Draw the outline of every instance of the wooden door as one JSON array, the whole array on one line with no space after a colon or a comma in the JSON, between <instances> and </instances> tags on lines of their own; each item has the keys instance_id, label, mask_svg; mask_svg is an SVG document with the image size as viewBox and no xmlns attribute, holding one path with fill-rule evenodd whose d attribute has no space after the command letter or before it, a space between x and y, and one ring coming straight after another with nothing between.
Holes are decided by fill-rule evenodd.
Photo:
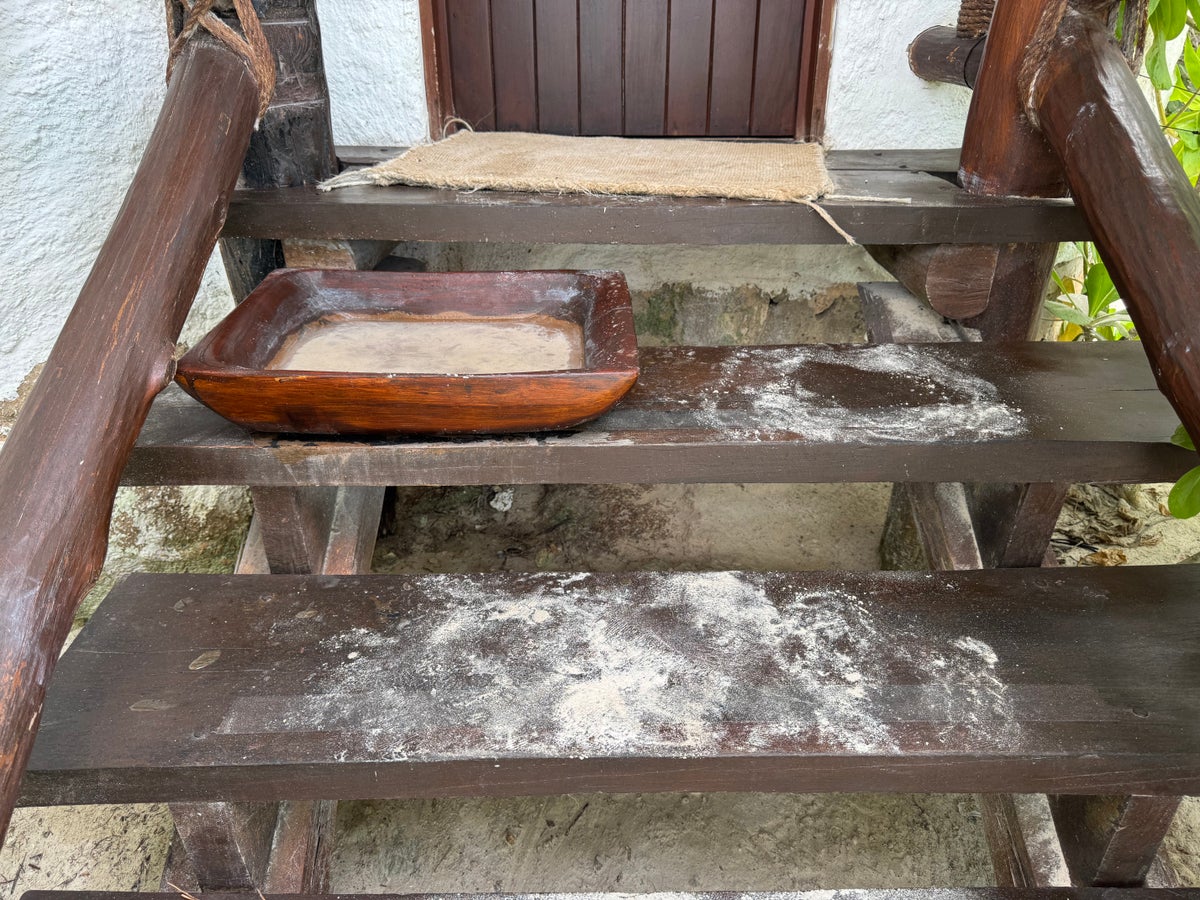
<instances>
[{"instance_id":1,"label":"wooden door","mask_svg":"<svg viewBox=\"0 0 1200 900\"><path fill-rule=\"evenodd\" d=\"M647 136L814 137L820 136L832 0L425 0L426 61L435 134L450 117L461 118L477 130L516 130L563 134Z\"/></svg>"}]
</instances>

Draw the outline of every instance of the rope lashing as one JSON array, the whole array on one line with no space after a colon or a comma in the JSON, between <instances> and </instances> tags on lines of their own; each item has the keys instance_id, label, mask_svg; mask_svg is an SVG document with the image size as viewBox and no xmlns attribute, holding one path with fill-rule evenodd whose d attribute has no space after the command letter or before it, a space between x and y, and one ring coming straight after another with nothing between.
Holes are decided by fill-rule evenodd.
<instances>
[{"instance_id":1,"label":"rope lashing","mask_svg":"<svg viewBox=\"0 0 1200 900\"><path fill-rule=\"evenodd\" d=\"M202 28L248 61L260 87L260 117L267 109L274 91L276 78L274 58L251 0L232 0L244 34L240 35L211 10L216 0L166 0L166 9L169 43L167 74L168 81L185 46L198 29ZM180 7L186 14L180 27L176 29L176 11Z\"/></svg>"},{"instance_id":2,"label":"rope lashing","mask_svg":"<svg viewBox=\"0 0 1200 900\"><path fill-rule=\"evenodd\" d=\"M957 33L960 38L974 38L979 37L987 33L995 8L995 0L962 0L957 22Z\"/></svg>"}]
</instances>

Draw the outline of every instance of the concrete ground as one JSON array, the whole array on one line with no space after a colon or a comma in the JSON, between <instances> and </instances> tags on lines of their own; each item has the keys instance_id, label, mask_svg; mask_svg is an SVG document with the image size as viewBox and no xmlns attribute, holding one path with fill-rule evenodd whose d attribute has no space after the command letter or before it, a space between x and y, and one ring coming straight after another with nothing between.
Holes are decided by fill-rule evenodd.
<instances>
[{"instance_id":1,"label":"concrete ground","mask_svg":"<svg viewBox=\"0 0 1200 900\"><path fill-rule=\"evenodd\" d=\"M850 887L967 886L991 884L991 869L975 799L959 795L854 795L658 794L615 796L582 795L532 799L353 802L339 806L333 884L336 891L753 890ZM579 486L405 490L397 492L375 558L375 570L435 572L552 569L875 569L889 487L868 485ZM629 272L642 343L767 343L863 340L862 326L841 248L719 250L449 247L426 251L432 268L611 267ZM0 898L37 888L121 890L157 888L172 830L163 805L18 810L0 859ZM201 502L197 493L154 499L124 491L111 572L135 565L210 571L228 567L246 517L244 496L226 492ZM1097 497L1082 496L1064 519L1063 551L1069 565L1077 563L1098 547L1120 546L1130 563L1179 562L1200 553L1200 528L1161 517L1157 494L1130 496L1111 527L1095 529ZM1164 852L1184 884L1200 886L1200 801L1188 800L1177 818ZM854 279L878 277L863 256L849 265ZM1142 525L1123 535L1132 514ZM213 528L203 529L201 506Z\"/></svg>"}]
</instances>

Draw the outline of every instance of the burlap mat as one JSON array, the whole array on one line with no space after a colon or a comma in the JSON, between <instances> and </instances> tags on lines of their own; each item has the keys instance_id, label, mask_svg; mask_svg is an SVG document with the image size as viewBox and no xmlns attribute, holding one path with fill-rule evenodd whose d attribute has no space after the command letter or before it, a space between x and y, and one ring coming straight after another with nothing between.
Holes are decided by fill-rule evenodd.
<instances>
[{"instance_id":1,"label":"burlap mat","mask_svg":"<svg viewBox=\"0 0 1200 900\"><path fill-rule=\"evenodd\" d=\"M400 157L368 168L342 173L320 185L325 190L351 185L382 185L403 184L461 190L485 189L545 193L582 193L604 195L651 195L728 197L736 199L809 202L833 189L820 145L814 144L560 136L509 132L462 132L439 142L410 149Z\"/></svg>"}]
</instances>

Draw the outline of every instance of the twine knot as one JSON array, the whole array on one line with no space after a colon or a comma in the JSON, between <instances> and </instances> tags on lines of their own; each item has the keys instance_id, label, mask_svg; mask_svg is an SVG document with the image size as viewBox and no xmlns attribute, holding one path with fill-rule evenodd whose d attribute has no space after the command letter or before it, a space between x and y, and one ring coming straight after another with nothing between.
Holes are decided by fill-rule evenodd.
<instances>
[{"instance_id":1,"label":"twine knot","mask_svg":"<svg viewBox=\"0 0 1200 900\"><path fill-rule=\"evenodd\" d=\"M167 73L168 81L185 46L198 29L203 28L232 50L245 58L250 65L260 87L260 117L266 112L273 94L276 80L274 58L251 0L232 0L242 29L241 35L212 11L215 0L166 0L169 46ZM176 8L182 8L184 15L182 24L177 26Z\"/></svg>"}]
</instances>

